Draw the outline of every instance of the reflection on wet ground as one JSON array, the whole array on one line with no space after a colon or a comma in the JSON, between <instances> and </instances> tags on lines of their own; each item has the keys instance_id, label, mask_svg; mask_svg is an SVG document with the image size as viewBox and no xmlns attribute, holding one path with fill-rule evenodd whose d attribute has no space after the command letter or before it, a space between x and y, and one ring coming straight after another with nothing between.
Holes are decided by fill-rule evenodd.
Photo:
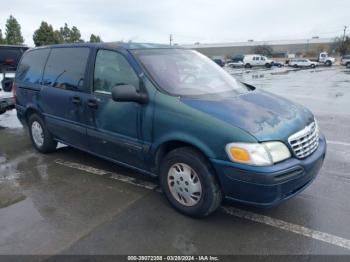
<instances>
[{"instance_id":1,"label":"reflection on wet ground","mask_svg":"<svg viewBox=\"0 0 350 262\"><path fill-rule=\"evenodd\" d=\"M46 155L39 154L32 148L27 132L17 120L15 109L0 116L0 254L54 254L58 253L73 254L178 254L204 253L224 254L349 254L350 250L278 229L218 212L206 219L196 220L185 217L173 210L159 193L111 179L111 172L142 179L141 175L90 155L68 147L62 147L54 153ZM298 196L277 207L267 210L249 209L258 213L345 238L350 240L350 207L348 203L350 196L350 108L350 70L339 67L287 71L286 68L249 70L241 69L228 70L238 79L301 103L312 109L318 119L320 127L329 141L328 152L325 164L318 177L311 186ZM94 175L81 169L58 164L58 159L62 163L76 163L104 170L106 174Z\"/></svg>"}]
</instances>

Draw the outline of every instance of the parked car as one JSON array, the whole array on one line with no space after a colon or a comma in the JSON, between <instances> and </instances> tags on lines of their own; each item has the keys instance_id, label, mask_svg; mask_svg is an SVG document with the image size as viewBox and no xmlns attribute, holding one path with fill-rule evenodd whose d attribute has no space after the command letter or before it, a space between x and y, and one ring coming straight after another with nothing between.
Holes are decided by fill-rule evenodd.
<instances>
[{"instance_id":1,"label":"parked car","mask_svg":"<svg viewBox=\"0 0 350 262\"><path fill-rule=\"evenodd\" d=\"M236 68L243 67L244 65L243 61L239 60L240 61L231 61L227 63L227 67L228 66L232 68Z\"/></svg>"},{"instance_id":2,"label":"parked car","mask_svg":"<svg viewBox=\"0 0 350 262\"><path fill-rule=\"evenodd\" d=\"M243 61L244 57L244 55L237 55L235 56L231 59L227 61L227 66L234 68L239 67L243 67L244 65Z\"/></svg>"},{"instance_id":3,"label":"parked car","mask_svg":"<svg viewBox=\"0 0 350 262\"><path fill-rule=\"evenodd\" d=\"M244 66L245 68L249 68L253 67L260 66L264 67L269 68L271 67L274 61L270 59L265 56L253 54L254 55L245 55L243 60Z\"/></svg>"},{"instance_id":4,"label":"parked car","mask_svg":"<svg viewBox=\"0 0 350 262\"><path fill-rule=\"evenodd\" d=\"M222 67L226 64L225 63L222 59L215 58L213 59L212 59L215 63Z\"/></svg>"},{"instance_id":5,"label":"parked car","mask_svg":"<svg viewBox=\"0 0 350 262\"><path fill-rule=\"evenodd\" d=\"M18 68L15 80L16 107L19 120L29 127L29 134L34 147L40 152L45 153L55 150L58 142L63 143L149 175L159 178L165 196L176 209L185 214L198 217L205 216L217 209L223 198L257 206L273 206L299 193L313 181L322 165L326 150L326 139L320 132L314 115L306 108L289 100L238 81L208 58L194 50L148 44L123 43L81 44L56 45L31 49L25 53Z\"/></svg>"},{"instance_id":6,"label":"parked car","mask_svg":"<svg viewBox=\"0 0 350 262\"><path fill-rule=\"evenodd\" d=\"M28 49L27 47L21 46L4 45L0 45L0 115L13 108L14 108L14 102L13 95L11 91L12 87L12 83L14 78L16 69L17 69L17 65L24 51Z\"/></svg>"},{"instance_id":7,"label":"parked car","mask_svg":"<svg viewBox=\"0 0 350 262\"><path fill-rule=\"evenodd\" d=\"M341 65L343 65L347 67L350 67L350 55L346 55L342 57L341 61Z\"/></svg>"},{"instance_id":8,"label":"parked car","mask_svg":"<svg viewBox=\"0 0 350 262\"><path fill-rule=\"evenodd\" d=\"M294 59L290 59L289 62L289 66L296 67L294 68L303 67L309 67L314 68L319 64L316 62L308 60L310 59L300 58L296 58Z\"/></svg>"},{"instance_id":9,"label":"parked car","mask_svg":"<svg viewBox=\"0 0 350 262\"><path fill-rule=\"evenodd\" d=\"M275 66L280 68L284 66L284 64L280 62L277 62L273 61L272 64L272 66Z\"/></svg>"}]
</instances>

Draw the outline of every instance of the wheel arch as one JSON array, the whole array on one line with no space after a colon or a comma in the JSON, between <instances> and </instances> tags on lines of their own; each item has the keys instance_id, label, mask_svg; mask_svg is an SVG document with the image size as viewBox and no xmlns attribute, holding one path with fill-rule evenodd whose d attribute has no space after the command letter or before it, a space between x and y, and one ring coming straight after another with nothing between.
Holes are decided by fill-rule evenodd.
<instances>
[{"instance_id":1,"label":"wheel arch","mask_svg":"<svg viewBox=\"0 0 350 262\"><path fill-rule=\"evenodd\" d=\"M156 170L156 174L158 175L160 164L163 158L171 151L178 148L183 147L190 147L194 149L204 156L206 158L209 160L209 158L214 157L214 152L211 151L209 147L204 145L203 143L199 143L195 140L177 139L173 138L175 139L168 139L161 142L156 145L154 149L153 159L153 163Z\"/></svg>"},{"instance_id":2,"label":"wheel arch","mask_svg":"<svg viewBox=\"0 0 350 262\"><path fill-rule=\"evenodd\" d=\"M28 105L26 109L25 108L24 116L27 124L29 124L29 117L33 114L38 114L45 122L45 120L42 114L38 108L37 108L33 105Z\"/></svg>"}]
</instances>

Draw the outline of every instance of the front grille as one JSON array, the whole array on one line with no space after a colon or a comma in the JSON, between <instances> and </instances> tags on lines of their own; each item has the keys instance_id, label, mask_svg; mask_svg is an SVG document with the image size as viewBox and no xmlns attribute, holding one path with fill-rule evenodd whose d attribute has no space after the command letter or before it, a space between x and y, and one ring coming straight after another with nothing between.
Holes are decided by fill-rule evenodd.
<instances>
[{"instance_id":1,"label":"front grille","mask_svg":"<svg viewBox=\"0 0 350 262\"><path fill-rule=\"evenodd\" d=\"M314 122L307 126L303 129L292 135L288 138L288 141L294 153L297 158L304 158L312 154L317 148L319 144L319 139L318 128L315 122Z\"/></svg>"}]
</instances>

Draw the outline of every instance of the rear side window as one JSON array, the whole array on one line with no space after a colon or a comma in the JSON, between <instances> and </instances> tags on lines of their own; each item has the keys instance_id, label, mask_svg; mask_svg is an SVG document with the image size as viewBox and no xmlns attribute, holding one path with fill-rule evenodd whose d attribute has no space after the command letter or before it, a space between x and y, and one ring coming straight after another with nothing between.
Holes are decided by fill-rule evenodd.
<instances>
[{"instance_id":1,"label":"rear side window","mask_svg":"<svg viewBox=\"0 0 350 262\"><path fill-rule=\"evenodd\" d=\"M81 90L84 84L84 80L85 70L89 54L89 48L53 48L48 59L44 72L43 83L45 85L63 89L72 90Z\"/></svg>"},{"instance_id":2,"label":"rear side window","mask_svg":"<svg viewBox=\"0 0 350 262\"><path fill-rule=\"evenodd\" d=\"M126 84L132 85L137 88L139 85L139 81L138 77L133 69L124 57L120 54L114 51L103 50L99 50L96 57L94 77L94 91L105 93L110 93L112 88L117 85Z\"/></svg>"},{"instance_id":3,"label":"rear side window","mask_svg":"<svg viewBox=\"0 0 350 262\"><path fill-rule=\"evenodd\" d=\"M20 64L17 71L16 77L18 80L26 82L39 84L41 81L43 71L44 67L49 51L49 49L39 49L37 50L33 50L28 52L24 54Z\"/></svg>"}]
</instances>

